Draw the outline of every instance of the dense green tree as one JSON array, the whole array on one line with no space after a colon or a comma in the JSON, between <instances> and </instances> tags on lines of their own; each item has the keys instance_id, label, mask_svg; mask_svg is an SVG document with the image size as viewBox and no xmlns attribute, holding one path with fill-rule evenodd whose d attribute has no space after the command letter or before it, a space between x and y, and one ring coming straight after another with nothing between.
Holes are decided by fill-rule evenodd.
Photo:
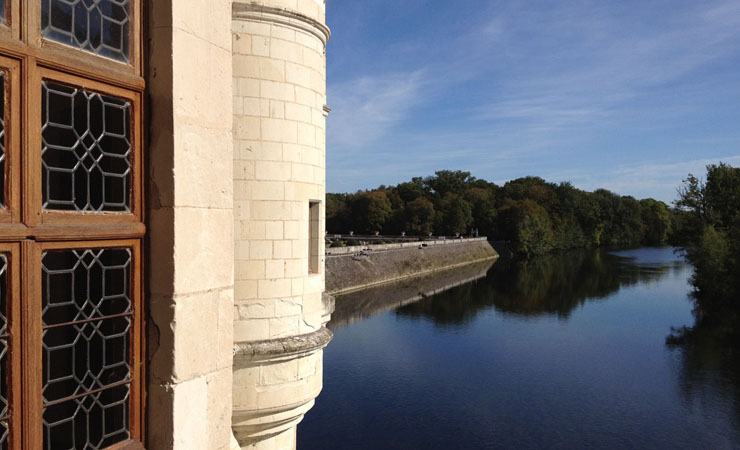
<instances>
[{"instance_id":1,"label":"dense green tree","mask_svg":"<svg viewBox=\"0 0 740 450\"><path fill-rule=\"evenodd\" d=\"M351 208L352 216L355 220L355 231L362 233L370 234L376 231L383 231L384 224L391 218L392 212L392 208L390 200L384 191L378 190L360 193L355 196L351 203Z\"/></svg>"},{"instance_id":2,"label":"dense green tree","mask_svg":"<svg viewBox=\"0 0 740 450\"><path fill-rule=\"evenodd\" d=\"M721 163L707 166L707 182L703 183L691 174L679 190L679 197L675 204L679 211L674 239L681 243L688 259L695 267L693 282L699 293L699 306L705 309L714 309L720 305L729 305L740 310L740 208L740 169Z\"/></svg>"},{"instance_id":3,"label":"dense green tree","mask_svg":"<svg viewBox=\"0 0 740 450\"><path fill-rule=\"evenodd\" d=\"M472 222L472 211L469 203L463 199L461 195L449 192L442 197L439 203L437 218L437 225L439 230L446 235L453 235L456 233L465 234Z\"/></svg>"},{"instance_id":4,"label":"dense green tree","mask_svg":"<svg viewBox=\"0 0 740 450\"><path fill-rule=\"evenodd\" d=\"M425 198L419 197L408 203L406 207L406 215L405 230L408 234L425 236L434 232L434 225L435 211L433 203Z\"/></svg>"}]
</instances>

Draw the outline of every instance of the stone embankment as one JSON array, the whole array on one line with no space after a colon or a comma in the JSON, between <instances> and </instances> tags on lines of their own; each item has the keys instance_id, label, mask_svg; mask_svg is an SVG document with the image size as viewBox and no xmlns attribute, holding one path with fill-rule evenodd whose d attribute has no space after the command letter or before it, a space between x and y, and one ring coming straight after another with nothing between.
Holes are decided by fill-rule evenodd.
<instances>
[{"instance_id":1,"label":"stone embankment","mask_svg":"<svg viewBox=\"0 0 740 450\"><path fill-rule=\"evenodd\" d=\"M421 242L330 248L326 248L326 291L334 295L346 293L404 279L478 262L494 260L499 256L485 238L471 238L427 241Z\"/></svg>"},{"instance_id":2,"label":"stone embankment","mask_svg":"<svg viewBox=\"0 0 740 450\"><path fill-rule=\"evenodd\" d=\"M420 300L447 290L485 277L488 271L497 260L493 259L487 260L433 272L390 283L385 283L362 290L356 290L336 297L336 308L332 310L331 320L327 325L332 331L350 324L373 316Z\"/></svg>"}]
</instances>

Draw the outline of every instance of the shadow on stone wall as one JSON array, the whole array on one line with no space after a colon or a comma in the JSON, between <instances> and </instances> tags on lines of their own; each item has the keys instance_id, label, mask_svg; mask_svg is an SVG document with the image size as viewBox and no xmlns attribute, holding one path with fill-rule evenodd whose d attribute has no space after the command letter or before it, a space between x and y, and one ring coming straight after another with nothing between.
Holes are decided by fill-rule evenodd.
<instances>
[{"instance_id":1,"label":"shadow on stone wall","mask_svg":"<svg viewBox=\"0 0 740 450\"><path fill-rule=\"evenodd\" d=\"M463 266L406 279L398 282L389 283L342 295L335 296L335 309L328 325L329 329L335 329L389 310L395 309L406 304L412 303L452 288L485 277L490 268L494 265L495 259Z\"/></svg>"}]
</instances>

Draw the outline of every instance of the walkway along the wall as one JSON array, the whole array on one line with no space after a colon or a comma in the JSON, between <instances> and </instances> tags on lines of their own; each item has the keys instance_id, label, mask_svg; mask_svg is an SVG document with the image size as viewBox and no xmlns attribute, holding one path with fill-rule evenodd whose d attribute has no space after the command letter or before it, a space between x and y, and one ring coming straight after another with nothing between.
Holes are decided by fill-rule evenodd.
<instances>
[{"instance_id":1,"label":"walkway along the wall","mask_svg":"<svg viewBox=\"0 0 740 450\"><path fill-rule=\"evenodd\" d=\"M326 249L326 291L332 294L342 294L378 285L477 262L497 259L498 255L485 238L474 238L472 239L442 240L411 243L389 244L370 246L360 246Z\"/></svg>"}]
</instances>

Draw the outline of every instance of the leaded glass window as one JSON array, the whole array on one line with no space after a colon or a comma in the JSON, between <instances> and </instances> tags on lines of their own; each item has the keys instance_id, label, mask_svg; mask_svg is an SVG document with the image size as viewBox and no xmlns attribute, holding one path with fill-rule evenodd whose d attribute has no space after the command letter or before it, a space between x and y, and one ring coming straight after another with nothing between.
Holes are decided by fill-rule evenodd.
<instances>
[{"instance_id":1,"label":"leaded glass window","mask_svg":"<svg viewBox=\"0 0 740 450\"><path fill-rule=\"evenodd\" d=\"M44 38L75 47L102 56L129 63L130 41L130 0L42 0L41 7L41 30Z\"/></svg>"},{"instance_id":2,"label":"leaded glass window","mask_svg":"<svg viewBox=\"0 0 740 450\"><path fill-rule=\"evenodd\" d=\"M129 400L131 377L130 335L133 312L130 288L131 284L131 250L113 249L57 250L44 252L42 259L43 395L44 448L48 450L63 449L85 450L100 449L129 438Z\"/></svg>"},{"instance_id":3,"label":"leaded glass window","mask_svg":"<svg viewBox=\"0 0 740 450\"><path fill-rule=\"evenodd\" d=\"M142 241L147 232L143 217L143 138L142 101L144 92L141 0L0 0L0 450L102 450L143 449L145 414L144 353L142 305Z\"/></svg>"},{"instance_id":4,"label":"leaded glass window","mask_svg":"<svg viewBox=\"0 0 740 450\"><path fill-rule=\"evenodd\" d=\"M68 210L80 212L131 212L131 157L132 149L130 136L131 106L129 101L51 82L44 80L42 88L42 172L43 209L48 210Z\"/></svg>"}]
</instances>

